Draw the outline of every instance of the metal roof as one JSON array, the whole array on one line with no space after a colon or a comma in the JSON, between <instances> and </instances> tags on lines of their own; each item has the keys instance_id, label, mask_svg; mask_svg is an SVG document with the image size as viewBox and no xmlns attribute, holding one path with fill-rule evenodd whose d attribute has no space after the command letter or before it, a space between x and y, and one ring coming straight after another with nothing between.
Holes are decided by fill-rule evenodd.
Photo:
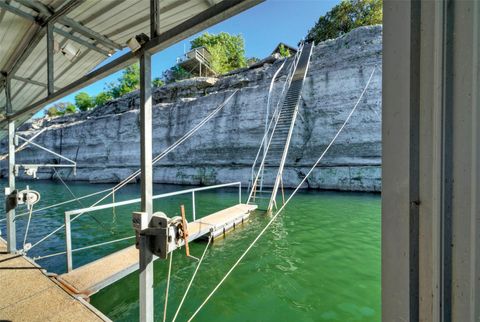
<instances>
[{"instance_id":1,"label":"metal roof","mask_svg":"<svg viewBox=\"0 0 480 322\"><path fill-rule=\"evenodd\" d=\"M111 54L126 47L126 42L137 35L143 33L150 36L150 4L152 0L122 0L110 1L88 0L0 0L0 128L4 128L8 119L14 119L21 123L28 119L37 111L46 105L126 66L136 61L135 53L130 52L103 67L93 70ZM160 24L160 33L145 46L152 54L227 18L255 5L264 0L159 0ZM47 86L47 26L50 22L53 27L54 42L57 48L53 56L54 92L48 95ZM58 50L68 44L81 52L71 61ZM11 113L7 113L7 77L10 81Z\"/></svg>"}]
</instances>

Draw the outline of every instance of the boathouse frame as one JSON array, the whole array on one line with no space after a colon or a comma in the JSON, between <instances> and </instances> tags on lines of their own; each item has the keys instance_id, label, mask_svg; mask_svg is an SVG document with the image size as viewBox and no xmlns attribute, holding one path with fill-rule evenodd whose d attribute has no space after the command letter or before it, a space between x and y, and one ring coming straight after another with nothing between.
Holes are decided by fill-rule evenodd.
<instances>
[{"instance_id":1,"label":"boathouse frame","mask_svg":"<svg viewBox=\"0 0 480 322\"><path fill-rule=\"evenodd\" d=\"M448 0L425 1L407 0L383 0L383 16L382 155L382 321L478 321L480 317L480 2Z\"/></svg>"}]
</instances>

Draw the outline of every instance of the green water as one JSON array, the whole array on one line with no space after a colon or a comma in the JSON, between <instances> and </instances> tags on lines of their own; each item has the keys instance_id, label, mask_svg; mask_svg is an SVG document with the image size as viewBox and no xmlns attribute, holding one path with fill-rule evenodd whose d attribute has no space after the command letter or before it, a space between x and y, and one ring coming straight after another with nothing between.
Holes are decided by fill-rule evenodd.
<instances>
[{"instance_id":1,"label":"green water","mask_svg":"<svg viewBox=\"0 0 480 322\"><path fill-rule=\"evenodd\" d=\"M196 318L197 321L380 321L381 312L380 291L380 196L376 194L325 192L300 192L213 297ZM270 217L257 213L251 217L251 221L211 246L199 271L177 321L186 321L265 225ZM73 248L132 235L130 220L132 211L138 210L137 204L110 210L106 210L83 216L72 224ZM114 321L138 321L138 274L134 273L93 296L90 302ZM173 272L171 280L167 320L172 318L195 268L196 262L185 257L183 251L176 251L173 257ZM82 207L78 203L58 207L34 215L28 241L34 243L54 228L63 224L63 211ZM196 193L197 218L238 202L238 192L234 189ZM70 194L58 183L35 181L27 183L42 193L42 200L36 208L71 198ZM155 261L155 300L156 320L162 320L167 267L167 262ZM131 244L132 240L74 253L74 266L77 267ZM64 251L64 234L62 230L34 248L28 253L31 257ZM187 215L191 216L191 200L189 195L155 201L155 210L162 210L171 216L177 214L180 204L186 204ZM65 256L55 256L38 262L50 271L61 273L65 270ZM73 184L71 188L76 195L82 195L110 187L106 185ZM117 201L139 196L139 186L133 184L115 196ZM206 246L206 242L197 242L190 246L192 254L199 257ZM155 194L189 187L155 185ZM17 221L20 247L25 227L25 217ZM87 206L96 201L95 197L82 200L82 205ZM0 226L4 237L5 229L3 220Z\"/></svg>"}]
</instances>

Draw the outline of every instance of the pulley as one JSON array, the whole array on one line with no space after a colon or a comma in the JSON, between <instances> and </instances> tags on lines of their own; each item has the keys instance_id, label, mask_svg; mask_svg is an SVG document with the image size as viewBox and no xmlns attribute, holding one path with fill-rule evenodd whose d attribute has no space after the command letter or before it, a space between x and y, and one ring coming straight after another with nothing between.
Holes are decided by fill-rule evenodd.
<instances>
[{"instance_id":1,"label":"pulley","mask_svg":"<svg viewBox=\"0 0 480 322\"><path fill-rule=\"evenodd\" d=\"M27 189L19 191L15 189L12 191L8 188L5 189L6 203L6 212L14 209L20 204L25 204L29 209L40 200L40 193L36 191L32 190L31 191L27 185Z\"/></svg>"}]
</instances>

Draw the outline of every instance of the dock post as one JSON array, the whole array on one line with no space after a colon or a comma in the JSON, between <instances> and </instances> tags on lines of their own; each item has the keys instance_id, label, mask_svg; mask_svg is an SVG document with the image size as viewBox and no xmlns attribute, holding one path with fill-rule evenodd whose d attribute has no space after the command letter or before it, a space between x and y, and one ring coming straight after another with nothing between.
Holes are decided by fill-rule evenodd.
<instances>
[{"instance_id":1,"label":"dock post","mask_svg":"<svg viewBox=\"0 0 480 322\"><path fill-rule=\"evenodd\" d=\"M153 213L152 157L152 107L151 84L151 57L150 53L143 51L140 57L140 133L141 155L141 211L147 214L147 226L150 221ZM140 278L139 276L140 321L145 322L154 322L154 303L153 280L154 271L153 262L153 256L148 244L145 236L140 236L139 245L139 254Z\"/></svg>"},{"instance_id":2,"label":"dock post","mask_svg":"<svg viewBox=\"0 0 480 322\"><path fill-rule=\"evenodd\" d=\"M15 121L9 121L8 126L8 184L10 193L15 190ZM13 209L8 211L6 215L7 223L6 221L7 237L7 250L9 253L13 253L17 251L16 244L16 233L15 214L15 210ZM8 114L12 113L11 96L11 83L8 77L5 88L6 102L6 109Z\"/></svg>"},{"instance_id":3,"label":"dock post","mask_svg":"<svg viewBox=\"0 0 480 322\"><path fill-rule=\"evenodd\" d=\"M239 186L239 204L243 203L242 202L242 185L240 181Z\"/></svg>"},{"instance_id":4,"label":"dock post","mask_svg":"<svg viewBox=\"0 0 480 322\"><path fill-rule=\"evenodd\" d=\"M197 220L196 219L196 213L195 196L195 191L192 191L192 207L193 221Z\"/></svg>"},{"instance_id":5,"label":"dock post","mask_svg":"<svg viewBox=\"0 0 480 322\"><path fill-rule=\"evenodd\" d=\"M73 267L72 262L73 264L72 257L72 249L71 230L71 226L70 215L67 213L65 213L65 233L66 253L66 262L67 272L71 272Z\"/></svg>"}]
</instances>

